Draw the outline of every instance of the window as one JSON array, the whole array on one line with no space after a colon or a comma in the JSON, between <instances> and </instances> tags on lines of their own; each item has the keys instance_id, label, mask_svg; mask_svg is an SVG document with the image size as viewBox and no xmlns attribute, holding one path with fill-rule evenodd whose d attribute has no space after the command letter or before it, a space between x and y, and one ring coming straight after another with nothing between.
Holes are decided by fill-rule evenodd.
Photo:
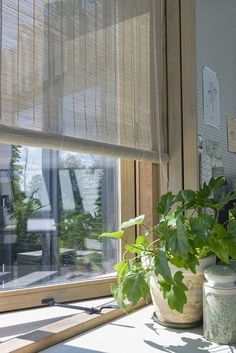
<instances>
[{"instance_id":1,"label":"window","mask_svg":"<svg viewBox=\"0 0 236 353\"><path fill-rule=\"evenodd\" d=\"M34 286L40 284L49 284L68 283L93 278L101 277L112 273L114 264L119 258L119 251L118 242L110 240L99 240L98 236L104 231L112 231L118 227L118 160L105 157L97 157L89 155L27 147L4 145L5 151L0 172L1 210L1 233L0 262L1 266L0 289L7 290Z\"/></svg>"},{"instance_id":2,"label":"window","mask_svg":"<svg viewBox=\"0 0 236 353\"><path fill-rule=\"evenodd\" d=\"M55 297L59 300L74 300L109 294L109 284L116 279L107 277L113 272L113 265L123 252L116 241L98 240L97 235L104 230L114 230L121 221L135 216L135 160L164 161L167 157L161 146L161 120L159 116L157 82L157 64L156 49L157 17L159 29L164 25L160 20L159 3L153 0L87 0L2 0L0 6L2 22L1 37L0 153L4 157L0 162L1 263L0 292L0 301L5 310L27 306L40 305L42 297ZM14 299L6 303L7 295ZM159 57L163 60L161 47ZM133 229L129 236L134 237Z\"/></svg>"},{"instance_id":3,"label":"window","mask_svg":"<svg viewBox=\"0 0 236 353\"><path fill-rule=\"evenodd\" d=\"M134 217L134 186L129 184L134 181L133 162L121 162L117 159L92 155L16 145L1 144L0 189L0 299L4 304L4 311L7 310L40 305L43 298L48 297L48 290L51 297L62 296L62 300L76 300L109 294L109 286L115 279L113 266L120 258L121 250L119 242L115 240L105 239L99 240L98 236L104 231L112 231L118 228L121 217L120 210L122 201L124 213ZM121 200L124 193L130 196ZM119 180L122 172L122 187ZM132 231L131 237L135 236Z\"/></svg>"}]
</instances>

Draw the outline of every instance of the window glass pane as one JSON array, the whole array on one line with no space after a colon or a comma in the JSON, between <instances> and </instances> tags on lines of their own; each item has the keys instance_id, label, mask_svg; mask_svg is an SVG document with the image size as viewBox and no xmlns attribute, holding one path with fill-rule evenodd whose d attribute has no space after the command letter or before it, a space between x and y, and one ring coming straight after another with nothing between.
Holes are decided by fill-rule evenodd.
<instances>
[{"instance_id":1,"label":"window glass pane","mask_svg":"<svg viewBox=\"0 0 236 353\"><path fill-rule=\"evenodd\" d=\"M0 290L5 290L28 287L44 284L60 283L83 280L93 277L97 278L112 273L114 264L118 259L119 251L118 242L110 239L98 240L98 235L104 231L112 231L118 227L118 172L119 160L83 154L20 146L0 145L0 278Z\"/></svg>"}]
</instances>

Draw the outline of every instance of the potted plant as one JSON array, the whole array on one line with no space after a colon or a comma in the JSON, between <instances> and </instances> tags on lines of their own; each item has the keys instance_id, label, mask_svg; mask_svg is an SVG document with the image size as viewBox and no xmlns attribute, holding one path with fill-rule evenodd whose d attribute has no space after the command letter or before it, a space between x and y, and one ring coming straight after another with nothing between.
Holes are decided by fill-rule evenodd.
<instances>
[{"instance_id":1,"label":"potted plant","mask_svg":"<svg viewBox=\"0 0 236 353\"><path fill-rule=\"evenodd\" d=\"M160 218L159 223L150 230L144 224L144 214L122 224L119 231L111 233L103 233L99 237L110 237L125 240L125 230L129 227L137 225L144 229L144 234L137 236L135 244L126 243L123 260L114 265L118 275L118 284L110 286L112 293L120 308L125 310L127 300L134 306L142 299L148 301L150 293L154 304L157 317L161 323L195 323L201 318L202 306L202 293L203 271L210 264L213 258L205 259L209 256L215 255L222 261L227 263L230 257L236 259L236 221L234 217L221 224L219 222L220 213L229 202L236 199L236 195L231 192L223 191L227 181L222 177L212 178L208 184L204 183L197 191L189 190L182 190L175 195L169 192L163 195L156 206L156 211ZM132 253L132 258L126 259L126 253ZM191 299L191 292L194 299ZM196 274L199 269L200 273Z\"/></svg>"}]
</instances>

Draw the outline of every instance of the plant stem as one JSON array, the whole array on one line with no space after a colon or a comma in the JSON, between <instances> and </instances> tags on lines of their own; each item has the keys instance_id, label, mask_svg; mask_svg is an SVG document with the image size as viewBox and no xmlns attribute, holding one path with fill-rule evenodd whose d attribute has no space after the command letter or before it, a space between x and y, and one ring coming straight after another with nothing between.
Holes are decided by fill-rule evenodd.
<instances>
[{"instance_id":1,"label":"plant stem","mask_svg":"<svg viewBox=\"0 0 236 353\"><path fill-rule=\"evenodd\" d=\"M160 241L160 239L156 239L156 240L150 243L147 247L148 248L154 244Z\"/></svg>"}]
</instances>

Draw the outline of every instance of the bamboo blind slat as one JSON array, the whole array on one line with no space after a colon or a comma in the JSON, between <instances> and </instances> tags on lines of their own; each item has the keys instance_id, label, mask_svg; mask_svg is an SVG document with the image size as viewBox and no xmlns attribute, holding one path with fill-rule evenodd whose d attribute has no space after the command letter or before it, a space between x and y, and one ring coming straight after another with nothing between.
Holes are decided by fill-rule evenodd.
<instances>
[{"instance_id":1,"label":"bamboo blind slat","mask_svg":"<svg viewBox=\"0 0 236 353\"><path fill-rule=\"evenodd\" d=\"M153 151L153 122L156 117L151 106L151 86L152 73L150 63L151 47L153 47L151 21L155 9L151 0L1 0L1 93L0 142L16 144L23 143L37 147L41 141L43 147L67 149L78 151L81 149L109 155L120 153L128 158L150 158L157 162L162 158L159 150Z\"/></svg>"}]
</instances>

